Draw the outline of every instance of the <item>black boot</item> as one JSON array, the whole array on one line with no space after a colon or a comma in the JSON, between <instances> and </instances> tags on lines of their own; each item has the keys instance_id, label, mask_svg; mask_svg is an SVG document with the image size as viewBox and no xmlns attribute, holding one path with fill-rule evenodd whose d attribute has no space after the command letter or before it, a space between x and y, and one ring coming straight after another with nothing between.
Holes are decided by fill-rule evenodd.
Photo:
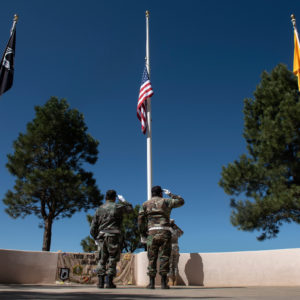
<instances>
[{"instance_id":1,"label":"black boot","mask_svg":"<svg viewBox=\"0 0 300 300\"><path fill-rule=\"evenodd\" d=\"M100 288L104 288L104 282L105 276L103 275L98 275L98 282L97 287Z\"/></svg>"},{"instance_id":2,"label":"black boot","mask_svg":"<svg viewBox=\"0 0 300 300\"><path fill-rule=\"evenodd\" d=\"M146 287L149 289L155 289L155 277L153 276L149 276L150 282L148 286Z\"/></svg>"},{"instance_id":3,"label":"black boot","mask_svg":"<svg viewBox=\"0 0 300 300\"><path fill-rule=\"evenodd\" d=\"M169 289L169 287L167 283L167 275L162 275L161 278L161 289Z\"/></svg>"},{"instance_id":4,"label":"black boot","mask_svg":"<svg viewBox=\"0 0 300 300\"><path fill-rule=\"evenodd\" d=\"M106 288L116 288L116 286L113 282L113 279L114 277L110 275L108 277L108 285L107 283Z\"/></svg>"}]
</instances>

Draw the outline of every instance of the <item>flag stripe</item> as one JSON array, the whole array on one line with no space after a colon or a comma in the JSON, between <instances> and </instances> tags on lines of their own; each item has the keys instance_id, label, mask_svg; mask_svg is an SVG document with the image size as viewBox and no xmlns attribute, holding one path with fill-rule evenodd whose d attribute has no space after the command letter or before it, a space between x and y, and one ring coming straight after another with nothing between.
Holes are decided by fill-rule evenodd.
<instances>
[{"instance_id":1,"label":"flag stripe","mask_svg":"<svg viewBox=\"0 0 300 300\"><path fill-rule=\"evenodd\" d=\"M146 99L152 96L153 95L153 91L151 90L147 90L149 91L145 91L141 97L139 98L138 103L138 107L144 100L145 99Z\"/></svg>"},{"instance_id":2,"label":"flag stripe","mask_svg":"<svg viewBox=\"0 0 300 300\"><path fill-rule=\"evenodd\" d=\"M150 91L152 91L152 93L153 93L151 85L150 81L147 81L149 82L145 85L143 86L145 87L141 87L139 97L140 100L141 98L145 92Z\"/></svg>"}]
</instances>

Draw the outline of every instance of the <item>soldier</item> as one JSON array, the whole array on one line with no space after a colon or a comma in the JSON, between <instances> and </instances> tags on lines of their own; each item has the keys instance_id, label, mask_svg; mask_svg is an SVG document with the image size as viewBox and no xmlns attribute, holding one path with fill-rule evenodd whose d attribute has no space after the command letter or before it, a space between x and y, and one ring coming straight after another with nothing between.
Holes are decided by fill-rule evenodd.
<instances>
[{"instance_id":1,"label":"soldier","mask_svg":"<svg viewBox=\"0 0 300 300\"><path fill-rule=\"evenodd\" d=\"M133 211L132 205L125 201L124 197L118 194L119 203L115 203L117 195L115 190L108 190L106 193L106 202L98 208L92 220L90 233L99 246L99 257L100 257L98 265L98 288L104 288L105 275L108 274L108 281L107 288L117 288L112 281L116 274L116 265L120 258L122 237L121 234L121 226L124 213L125 214Z\"/></svg>"},{"instance_id":2,"label":"soldier","mask_svg":"<svg viewBox=\"0 0 300 300\"><path fill-rule=\"evenodd\" d=\"M178 239L184 232L175 224L174 219L170 219L171 231L172 238L171 239L172 247L171 245L172 251L171 249L170 264L170 270L168 275L169 279L169 284L174 285L172 286L177 285L178 269L179 256L180 256L179 252Z\"/></svg>"},{"instance_id":3,"label":"soldier","mask_svg":"<svg viewBox=\"0 0 300 300\"><path fill-rule=\"evenodd\" d=\"M171 242L170 219L170 214L172 209L183 205L185 200L181 197L176 195L167 190L162 190L160 186L154 186L152 189L152 198L143 203L139 213L138 222L139 227L143 240L147 235L147 248L149 264L148 267L148 274L150 281L148 288L153 289L155 288L155 277L157 272L156 268L158 255L160 259L160 268L159 273L161 276L161 289L168 289L169 287L167 283L167 275L169 271L169 261L171 253ZM162 196L163 192L172 198L163 198Z\"/></svg>"}]
</instances>

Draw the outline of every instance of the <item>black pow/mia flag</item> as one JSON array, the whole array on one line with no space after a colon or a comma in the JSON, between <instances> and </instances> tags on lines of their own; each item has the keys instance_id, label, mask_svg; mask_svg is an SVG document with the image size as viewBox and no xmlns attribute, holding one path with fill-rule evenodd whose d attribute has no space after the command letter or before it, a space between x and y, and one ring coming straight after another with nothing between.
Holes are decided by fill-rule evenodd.
<instances>
[{"instance_id":1,"label":"black pow/mia flag","mask_svg":"<svg viewBox=\"0 0 300 300\"><path fill-rule=\"evenodd\" d=\"M0 70L0 96L5 92L10 89L13 83L14 71L14 58L15 52L16 36L16 32L15 25L11 33L5 52L1 61Z\"/></svg>"},{"instance_id":2,"label":"black pow/mia flag","mask_svg":"<svg viewBox=\"0 0 300 300\"><path fill-rule=\"evenodd\" d=\"M70 271L70 269L68 268L61 268L60 271L60 279L64 281L65 280L69 279Z\"/></svg>"}]
</instances>

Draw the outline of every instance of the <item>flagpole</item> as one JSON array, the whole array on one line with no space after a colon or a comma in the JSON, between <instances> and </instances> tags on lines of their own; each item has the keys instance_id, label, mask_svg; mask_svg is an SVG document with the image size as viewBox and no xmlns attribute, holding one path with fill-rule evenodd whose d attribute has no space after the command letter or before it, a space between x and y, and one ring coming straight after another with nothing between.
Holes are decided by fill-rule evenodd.
<instances>
[{"instance_id":1,"label":"flagpole","mask_svg":"<svg viewBox=\"0 0 300 300\"><path fill-rule=\"evenodd\" d=\"M293 25L294 31L295 31L298 42L299 44L299 39L297 30L296 25L296 19L294 14L292 14L291 17L291 21Z\"/></svg>"},{"instance_id":2,"label":"flagpole","mask_svg":"<svg viewBox=\"0 0 300 300\"><path fill-rule=\"evenodd\" d=\"M147 101L147 195L148 199L150 199L152 195L151 196L152 182L152 132L151 105L151 98L148 98ZM149 12L147 9L146 14L146 66L149 76L149 80L150 78L150 61L149 40Z\"/></svg>"},{"instance_id":3,"label":"flagpole","mask_svg":"<svg viewBox=\"0 0 300 300\"><path fill-rule=\"evenodd\" d=\"M11 34L12 34L16 26L16 24L18 20L18 15L16 14L14 15L13 24L11 30Z\"/></svg>"},{"instance_id":4,"label":"flagpole","mask_svg":"<svg viewBox=\"0 0 300 300\"><path fill-rule=\"evenodd\" d=\"M293 25L294 33L294 56L293 69L293 73L297 76L298 86L298 90L300 94L300 65L299 48L300 46L298 32L296 26L296 19L294 14L291 15L291 20Z\"/></svg>"}]
</instances>

